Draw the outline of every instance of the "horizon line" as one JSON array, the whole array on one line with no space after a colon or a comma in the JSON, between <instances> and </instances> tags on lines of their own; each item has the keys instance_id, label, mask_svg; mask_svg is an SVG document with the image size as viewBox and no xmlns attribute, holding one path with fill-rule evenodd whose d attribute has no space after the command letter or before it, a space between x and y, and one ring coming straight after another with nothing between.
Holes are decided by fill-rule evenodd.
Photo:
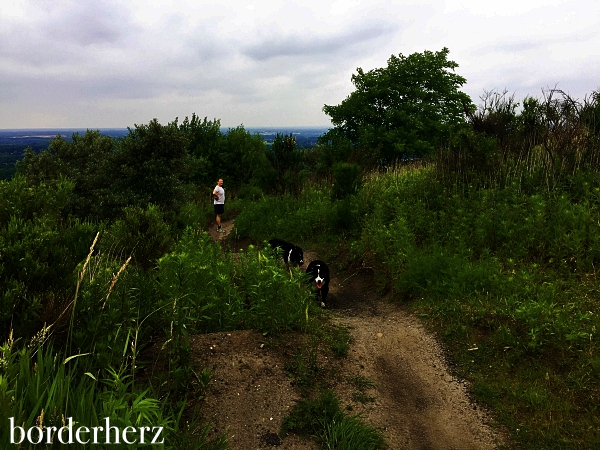
<instances>
[{"instance_id":1,"label":"horizon line","mask_svg":"<svg viewBox=\"0 0 600 450\"><path fill-rule=\"evenodd\" d=\"M72 126L74 127L27 127L15 128L11 127L7 128L0 128L0 131L36 130L90 130L113 129L124 130L135 127L135 125L131 126L118 126L90 127ZM331 125L259 125L245 125L242 124L234 126L220 126L220 128L230 129L239 127L250 128L331 128Z\"/></svg>"}]
</instances>

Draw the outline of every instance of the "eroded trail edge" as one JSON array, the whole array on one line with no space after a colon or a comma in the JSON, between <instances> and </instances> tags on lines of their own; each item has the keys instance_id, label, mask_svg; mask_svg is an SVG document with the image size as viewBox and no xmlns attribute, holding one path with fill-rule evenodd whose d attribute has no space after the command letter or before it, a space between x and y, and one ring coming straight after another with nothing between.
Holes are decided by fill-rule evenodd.
<instances>
[{"instance_id":1,"label":"eroded trail edge","mask_svg":"<svg viewBox=\"0 0 600 450\"><path fill-rule=\"evenodd\" d=\"M350 327L355 340L346 363L362 376L372 381L376 385L371 394L375 399L372 405L366 404L359 409L367 422L383 431L390 449L495 449L501 440L494 430L488 425L489 417L483 410L470 401L465 383L452 377L448 372L441 349L436 341L419 322L396 305L381 301L372 306L371 311L366 311L352 317L337 315L334 321Z\"/></svg>"},{"instance_id":2,"label":"eroded trail edge","mask_svg":"<svg viewBox=\"0 0 600 450\"><path fill-rule=\"evenodd\" d=\"M347 414L361 414L365 422L382 431L390 449L456 449L465 450L494 449L506 441L502 433L489 425L491 418L487 412L470 400L466 383L453 377L447 366L442 348L431 333L427 331L418 318L410 314L400 305L389 302L375 291L369 271L360 270L350 276L334 276L330 285L329 313L335 323L348 327L354 340L347 358L331 360L320 356L319 363L327 373L338 373L328 381L344 405L352 405ZM292 345L272 346L258 331L242 331L193 336L192 341L192 357L197 368L209 368L213 373L213 381L204 399L199 404L203 416L213 424L213 434L226 433L231 448L240 450L265 448L294 449L317 449L316 443L292 435L278 436L282 420L302 396L284 367L297 350ZM365 401L356 398L357 386L350 381L359 377L374 384L363 392ZM307 263L318 257L315 252L307 251L304 258Z\"/></svg>"}]
</instances>

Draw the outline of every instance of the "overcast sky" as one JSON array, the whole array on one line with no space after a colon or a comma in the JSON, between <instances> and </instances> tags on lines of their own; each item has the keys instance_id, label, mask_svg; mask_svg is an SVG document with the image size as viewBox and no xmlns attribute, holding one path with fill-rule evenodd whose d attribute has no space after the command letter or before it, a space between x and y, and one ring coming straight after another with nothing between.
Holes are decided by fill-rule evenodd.
<instances>
[{"instance_id":1,"label":"overcast sky","mask_svg":"<svg viewBox=\"0 0 600 450\"><path fill-rule=\"evenodd\" d=\"M520 99L527 95L540 97L543 88L557 86L578 99L600 88L600 3L596 0L529 0L494 2L475 0L403 0L339 1L317 0L288 1L200 0L181 1L81 0L2 0L0 7L0 128L81 127L85 128L124 127L147 123L155 117L163 124L195 113L201 117L218 118L223 126L329 126L331 121L322 111L323 104L337 105L352 92L351 75L361 66L365 71L386 66L389 55L450 49L449 58L460 65L455 71L468 80L463 89L477 103L484 90L506 89Z\"/></svg>"}]
</instances>

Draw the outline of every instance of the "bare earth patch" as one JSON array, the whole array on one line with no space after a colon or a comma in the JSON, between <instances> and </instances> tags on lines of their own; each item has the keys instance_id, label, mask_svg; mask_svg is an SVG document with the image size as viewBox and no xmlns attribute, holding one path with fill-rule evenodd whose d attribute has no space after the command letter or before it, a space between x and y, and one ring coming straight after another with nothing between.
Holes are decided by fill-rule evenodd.
<instances>
[{"instance_id":1,"label":"bare earth patch","mask_svg":"<svg viewBox=\"0 0 600 450\"><path fill-rule=\"evenodd\" d=\"M441 348L434 337L421 325L419 320L377 293L366 270L345 279L334 275L330 288L329 311L334 322L349 327L354 340L347 358L320 357L319 364L330 377L327 381L340 398L343 406L349 405L348 414L361 413L365 422L382 431L390 449L493 449L506 442L503 434L489 426L490 416L469 398L467 385L450 374ZM216 435L226 432L231 449L242 450L272 448L289 449L318 449L316 443L293 435L279 436L282 421L296 401L302 398L299 390L283 367L299 349L292 344L283 342L276 345L254 330L193 336L192 341L192 358L196 369L209 368L213 373L213 380L204 400L199 402L203 418L214 425L212 433ZM366 388L357 387L356 379L371 381ZM305 252L306 264L317 257L314 252Z\"/></svg>"}]
</instances>

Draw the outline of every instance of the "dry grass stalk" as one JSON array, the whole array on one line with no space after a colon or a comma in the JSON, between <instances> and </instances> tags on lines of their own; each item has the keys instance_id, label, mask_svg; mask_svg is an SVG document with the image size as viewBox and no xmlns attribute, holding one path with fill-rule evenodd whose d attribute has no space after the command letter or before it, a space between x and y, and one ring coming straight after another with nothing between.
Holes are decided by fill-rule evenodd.
<instances>
[{"instance_id":1,"label":"dry grass stalk","mask_svg":"<svg viewBox=\"0 0 600 450\"><path fill-rule=\"evenodd\" d=\"M85 275L87 267L91 258L95 246L99 236L99 231L95 237L83 267L79 278L77 283L75 295L73 301L70 303L72 304L71 317L69 331L69 336L68 340L69 344L68 347L70 348L71 337L74 319L74 313L77 300L78 296L79 289Z\"/></svg>"},{"instance_id":2,"label":"dry grass stalk","mask_svg":"<svg viewBox=\"0 0 600 450\"><path fill-rule=\"evenodd\" d=\"M113 274L113 279L110 286L106 297L104 302L102 306L102 308L104 308L113 289L117 281L121 274L126 268L130 262L131 258L131 255L122 266L116 275Z\"/></svg>"}]
</instances>

